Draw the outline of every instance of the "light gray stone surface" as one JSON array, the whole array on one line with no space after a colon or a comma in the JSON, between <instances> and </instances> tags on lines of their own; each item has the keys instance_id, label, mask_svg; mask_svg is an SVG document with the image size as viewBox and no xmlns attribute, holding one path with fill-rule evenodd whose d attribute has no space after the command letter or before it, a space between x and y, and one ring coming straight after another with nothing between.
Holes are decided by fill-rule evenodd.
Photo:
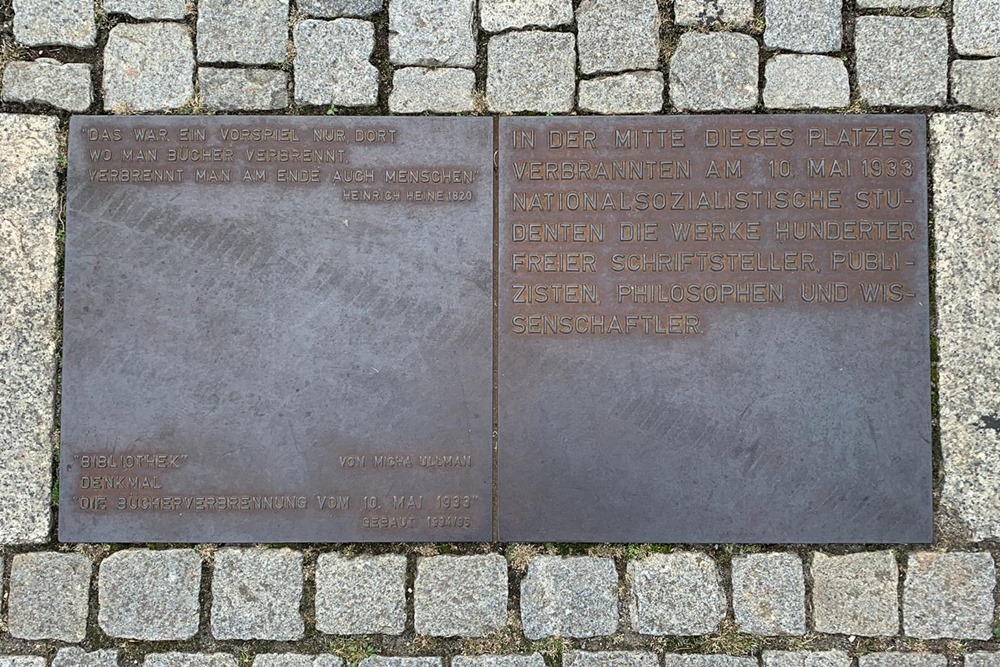
<instances>
[{"instance_id":1,"label":"light gray stone surface","mask_svg":"<svg viewBox=\"0 0 1000 667\"><path fill-rule=\"evenodd\" d=\"M2 93L3 101L47 105L73 112L84 112L91 106L93 99L90 65L80 63L62 64L55 60L47 58L40 58L32 62L9 62L3 72Z\"/></svg>"},{"instance_id":2,"label":"light gray stone surface","mask_svg":"<svg viewBox=\"0 0 1000 667\"><path fill-rule=\"evenodd\" d=\"M805 635L805 588L802 562L798 555L789 553L768 553L733 557L732 564L733 607L737 626L741 632L762 635Z\"/></svg>"},{"instance_id":3,"label":"light gray stone surface","mask_svg":"<svg viewBox=\"0 0 1000 667\"><path fill-rule=\"evenodd\" d=\"M667 554L653 554L646 558L628 562L627 573L631 583L629 591L629 609L633 629L642 635L698 635L713 633L726 615L727 602L717 564L711 557L699 552L674 552Z\"/></svg>"},{"instance_id":4,"label":"light gray stone surface","mask_svg":"<svg viewBox=\"0 0 1000 667\"><path fill-rule=\"evenodd\" d=\"M451 667L545 667L544 657L538 652L527 654L488 655L466 656L454 656L451 661Z\"/></svg>"},{"instance_id":5,"label":"light gray stone surface","mask_svg":"<svg viewBox=\"0 0 1000 667\"><path fill-rule=\"evenodd\" d=\"M750 657L741 657L717 654L688 654L664 653L664 667L759 667L757 659Z\"/></svg>"},{"instance_id":6,"label":"light gray stone surface","mask_svg":"<svg viewBox=\"0 0 1000 667\"><path fill-rule=\"evenodd\" d=\"M970 106L977 109L992 110L1000 109L1000 57L984 60L954 60L951 65L951 93L953 100L959 104Z\"/></svg>"},{"instance_id":7,"label":"light gray stone surface","mask_svg":"<svg viewBox=\"0 0 1000 667\"><path fill-rule=\"evenodd\" d=\"M478 637L506 628L508 582L506 558L498 554L463 556L439 556L419 559L414 587L414 628L419 635Z\"/></svg>"},{"instance_id":8,"label":"light gray stone surface","mask_svg":"<svg viewBox=\"0 0 1000 667\"><path fill-rule=\"evenodd\" d=\"M656 0L583 0L576 10L578 51L580 68L583 74L657 68L660 44L659 35L660 17Z\"/></svg>"},{"instance_id":9,"label":"light gray stone surface","mask_svg":"<svg viewBox=\"0 0 1000 667\"><path fill-rule=\"evenodd\" d=\"M521 613L524 636L533 640L548 636L591 637L613 634L618 628L618 577L612 558L538 556L531 561L521 586Z\"/></svg>"},{"instance_id":10,"label":"light gray stone surface","mask_svg":"<svg viewBox=\"0 0 1000 667\"><path fill-rule=\"evenodd\" d=\"M190 102L194 94L194 56L191 36L186 26L173 23L146 23L142 24L120 24L112 28L104 52L104 109L118 113L176 109Z\"/></svg>"},{"instance_id":11,"label":"light gray stone surface","mask_svg":"<svg viewBox=\"0 0 1000 667\"><path fill-rule=\"evenodd\" d=\"M716 28L725 26L736 27L746 26L753 19L754 7L754 0L674 0L674 19L676 24L684 26L700 26L710 28Z\"/></svg>"},{"instance_id":12,"label":"light gray stone surface","mask_svg":"<svg viewBox=\"0 0 1000 667\"><path fill-rule=\"evenodd\" d=\"M567 33L533 31L529 32L513 32L491 37L488 46L488 72L486 85L487 101L490 110L496 112L534 111L539 112L567 112L573 109L576 84L576 52L574 35Z\"/></svg>"},{"instance_id":13,"label":"light gray stone surface","mask_svg":"<svg viewBox=\"0 0 1000 667\"><path fill-rule=\"evenodd\" d=\"M289 0L198 0L197 36L198 62L234 62L244 64L280 64L287 60L287 42L289 11Z\"/></svg>"},{"instance_id":14,"label":"light gray stone surface","mask_svg":"<svg viewBox=\"0 0 1000 667\"><path fill-rule=\"evenodd\" d=\"M671 103L679 110L703 111L722 110L744 110L753 108L758 102L759 45L751 36L732 33L714 33L708 34L686 33L681 36L679 45L671 59L669 70L669 92Z\"/></svg>"},{"instance_id":15,"label":"light gray stone surface","mask_svg":"<svg viewBox=\"0 0 1000 667\"><path fill-rule=\"evenodd\" d=\"M996 576L993 558L989 553L949 553L922 552L909 554L903 592L903 619L904 635L924 639L945 638L968 639L991 639L994 614L994 592Z\"/></svg>"},{"instance_id":16,"label":"light gray stone surface","mask_svg":"<svg viewBox=\"0 0 1000 667\"><path fill-rule=\"evenodd\" d=\"M96 23L95 6L93 0L13 0L14 17L13 26L15 40L22 45L29 46L58 45L79 48L90 48L96 45Z\"/></svg>"},{"instance_id":17,"label":"light gray stone surface","mask_svg":"<svg viewBox=\"0 0 1000 667\"><path fill-rule=\"evenodd\" d=\"M204 107L210 110L263 110L284 109L288 104L288 76L284 71L265 69L243 68L238 69L201 67L198 71L200 98Z\"/></svg>"},{"instance_id":18,"label":"light gray stone surface","mask_svg":"<svg viewBox=\"0 0 1000 667\"><path fill-rule=\"evenodd\" d=\"M294 62L295 98L298 102L311 105L366 106L375 105L378 97L378 71L369 60L375 44L373 23L358 19L338 19L333 21L303 20L294 27L295 57Z\"/></svg>"},{"instance_id":19,"label":"light gray stone surface","mask_svg":"<svg viewBox=\"0 0 1000 667\"><path fill-rule=\"evenodd\" d=\"M529 26L554 27L567 24L573 20L572 0L479 0L480 21L483 29L488 32L496 32L511 28L523 28Z\"/></svg>"},{"instance_id":20,"label":"light gray stone surface","mask_svg":"<svg viewBox=\"0 0 1000 667\"><path fill-rule=\"evenodd\" d=\"M947 102L948 74L948 42L947 25L944 19L932 18L884 17L864 16L857 19L855 41L858 83L861 99L871 105L910 106L941 105Z\"/></svg>"},{"instance_id":21,"label":"light gray stone surface","mask_svg":"<svg viewBox=\"0 0 1000 667\"><path fill-rule=\"evenodd\" d=\"M837 650L812 652L808 651L763 651L762 656L763 667L851 667L851 658L845 651Z\"/></svg>"},{"instance_id":22,"label":"light gray stone surface","mask_svg":"<svg viewBox=\"0 0 1000 667\"><path fill-rule=\"evenodd\" d=\"M897 635L899 630L898 609L898 567L892 552L883 551L832 556L814 552L811 570L813 582L812 599L815 631L826 633L869 636Z\"/></svg>"},{"instance_id":23,"label":"light gray stone surface","mask_svg":"<svg viewBox=\"0 0 1000 667\"><path fill-rule=\"evenodd\" d=\"M631 72L592 79L581 80L579 84L579 110L607 114L617 113L624 114L654 113L660 111L663 106L664 81L662 73L658 71Z\"/></svg>"},{"instance_id":24,"label":"light gray stone surface","mask_svg":"<svg viewBox=\"0 0 1000 667\"><path fill-rule=\"evenodd\" d=\"M34 656L8 655L4 656L0 655L0 667L46 667L46 658L39 656Z\"/></svg>"},{"instance_id":25,"label":"light gray stone surface","mask_svg":"<svg viewBox=\"0 0 1000 667\"><path fill-rule=\"evenodd\" d=\"M180 20L185 19L185 8L186 0L104 0L103 4L105 12L115 14L124 14L139 19Z\"/></svg>"},{"instance_id":26,"label":"light gray stone surface","mask_svg":"<svg viewBox=\"0 0 1000 667\"><path fill-rule=\"evenodd\" d=\"M563 654L562 661L562 667L659 667L659 661L655 653L639 651L568 651Z\"/></svg>"},{"instance_id":27,"label":"light gray stone surface","mask_svg":"<svg viewBox=\"0 0 1000 667\"><path fill-rule=\"evenodd\" d=\"M60 648L52 661L51 667L118 667L118 649L106 649L86 652L76 647Z\"/></svg>"},{"instance_id":28,"label":"light gray stone surface","mask_svg":"<svg viewBox=\"0 0 1000 667\"><path fill-rule=\"evenodd\" d=\"M904 9L921 8L937 8L942 6L944 0L857 0L857 7L860 9L871 9L894 8Z\"/></svg>"},{"instance_id":29,"label":"light gray stone surface","mask_svg":"<svg viewBox=\"0 0 1000 667\"><path fill-rule=\"evenodd\" d=\"M303 636L304 623L299 610L303 586L302 553L287 548L277 549L222 549L216 553L212 585L211 630L215 639L260 639L293 640Z\"/></svg>"},{"instance_id":30,"label":"light gray stone surface","mask_svg":"<svg viewBox=\"0 0 1000 667\"><path fill-rule=\"evenodd\" d=\"M0 312L5 316L0 331L0 441L4 464L0 465L0 544L34 543L47 541L50 527L53 410L55 386L56 325L58 274L56 240L58 196L56 170L59 151L57 117L0 114L0 248L7 249L0 253Z\"/></svg>"},{"instance_id":31,"label":"light gray stone surface","mask_svg":"<svg viewBox=\"0 0 1000 667\"><path fill-rule=\"evenodd\" d=\"M964 667L1000 667L1000 653L994 652L976 652L966 654L963 659L964 663Z\"/></svg>"},{"instance_id":32,"label":"light gray stone surface","mask_svg":"<svg viewBox=\"0 0 1000 667\"><path fill-rule=\"evenodd\" d=\"M407 561L404 555L365 556L356 558L346 558L337 554L321 554L318 559L315 578L316 584L316 626L319 631L330 634L348 635L365 634L383 634L398 635L406 630L406 579Z\"/></svg>"},{"instance_id":33,"label":"light gray stone surface","mask_svg":"<svg viewBox=\"0 0 1000 667\"><path fill-rule=\"evenodd\" d=\"M772 57L765 65L765 82L763 97L765 107L779 109L844 108L850 104L850 87L847 67L840 58L818 55L779 54Z\"/></svg>"},{"instance_id":34,"label":"light gray stone surface","mask_svg":"<svg viewBox=\"0 0 1000 667\"><path fill-rule=\"evenodd\" d=\"M766 47L808 53L821 53L837 51L842 47L842 0L765 0L765 23L764 42Z\"/></svg>"},{"instance_id":35,"label":"light gray stone surface","mask_svg":"<svg viewBox=\"0 0 1000 667\"><path fill-rule=\"evenodd\" d=\"M947 667L948 659L943 655L930 653L910 652L905 653L899 652L887 652L862 655L858 657L858 667Z\"/></svg>"},{"instance_id":36,"label":"light gray stone surface","mask_svg":"<svg viewBox=\"0 0 1000 667\"><path fill-rule=\"evenodd\" d=\"M192 653L167 652L147 654L143 663L143 667L237 667L236 659L232 655L225 653Z\"/></svg>"},{"instance_id":37,"label":"light gray stone surface","mask_svg":"<svg viewBox=\"0 0 1000 667\"><path fill-rule=\"evenodd\" d=\"M101 563L98 576L99 604L98 622L103 632L113 637L148 640L183 640L194 636L198 630L200 614L199 594L201 579L201 558L191 549L152 550L130 549L113 553Z\"/></svg>"},{"instance_id":38,"label":"light gray stone surface","mask_svg":"<svg viewBox=\"0 0 1000 667\"><path fill-rule=\"evenodd\" d=\"M400 657L378 656L372 656L362 660L357 667L442 667L443 662L441 658L437 657Z\"/></svg>"},{"instance_id":39,"label":"light gray stone surface","mask_svg":"<svg viewBox=\"0 0 1000 667\"><path fill-rule=\"evenodd\" d=\"M475 0L392 0L389 5L389 54L391 63L402 65L473 67L476 63L475 31L474 27L475 11Z\"/></svg>"},{"instance_id":40,"label":"light gray stone surface","mask_svg":"<svg viewBox=\"0 0 1000 667\"><path fill-rule=\"evenodd\" d=\"M11 567L8 602L8 629L12 637L20 639L57 639L68 642L79 642L84 639L87 625L88 603L92 564L88 558L80 554L47 552L14 555Z\"/></svg>"},{"instance_id":41,"label":"light gray stone surface","mask_svg":"<svg viewBox=\"0 0 1000 667\"><path fill-rule=\"evenodd\" d=\"M343 667L345 661L338 656L330 654L312 655L289 653L265 653L255 655L251 667Z\"/></svg>"},{"instance_id":42,"label":"light gray stone surface","mask_svg":"<svg viewBox=\"0 0 1000 667\"><path fill-rule=\"evenodd\" d=\"M332 18L343 17L367 17L382 10L385 0L298 0L297 6L300 11L309 16Z\"/></svg>"},{"instance_id":43,"label":"light gray stone surface","mask_svg":"<svg viewBox=\"0 0 1000 667\"><path fill-rule=\"evenodd\" d=\"M391 113L418 113L426 111L441 113L469 112L473 110L473 91L475 83L475 73L471 70L456 68L435 68L408 67L395 69L392 90L389 100L389 105Z\"/></svg>"},{"instance_id":44,"label":"light gray stone surface","mask_svg":"<svg viewBox=\"0 0 1000 667\"><path fill-rule=\"evenodd\" d=\"M956 51L961 55L1000 56L1000 0L953 0L953 20L952 37Z\"/></svg>"},{"instance_id":45,"label":"light gray stone surface","mask_svg":"<svg viewBox=\"0 0 1000 667\"><path fill-rule=\"evenodd\" d=\"M940 433L943 456L944 482L941 505L962 519L974 541L1000 537L1000 347L996 343L996 333L1000 328L1000 243L1000 177L995 165L1000 164L1000 118L984 114L933 115L930 125L935 211L936 284L938 327Z\"/></svg>"}]
</instances>

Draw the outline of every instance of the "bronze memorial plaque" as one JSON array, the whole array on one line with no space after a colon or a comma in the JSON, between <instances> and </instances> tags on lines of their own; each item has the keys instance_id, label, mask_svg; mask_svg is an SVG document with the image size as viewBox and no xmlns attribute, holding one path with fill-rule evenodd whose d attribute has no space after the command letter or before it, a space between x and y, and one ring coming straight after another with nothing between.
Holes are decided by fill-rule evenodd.
<instances>
[{"instance_id":1,"label":"bronze memorial plaque","mask_svg":"<svg viewBox=\"0 0 1000 667\"><path fill-rule=\"evenodd\" d=\"M932 533L926 129L924 116L718 115L700 116L591 118L503 118L499 120L498 508L500 541L728 542L737 543L930 542Z\"/></svg>"},{"instance_id":2,"label":"bronze memorial plaque","mask_svg":"<svg viewBox=\"0 0 1000 667\"><path fill-rule=\"evenodd\" d=\"M492 120L487 118L265 117L76 117L70 119L59 535L66 542L261 542L487 540L492 537L492 256L494 184Z\"/></svg>"}]
</instances>

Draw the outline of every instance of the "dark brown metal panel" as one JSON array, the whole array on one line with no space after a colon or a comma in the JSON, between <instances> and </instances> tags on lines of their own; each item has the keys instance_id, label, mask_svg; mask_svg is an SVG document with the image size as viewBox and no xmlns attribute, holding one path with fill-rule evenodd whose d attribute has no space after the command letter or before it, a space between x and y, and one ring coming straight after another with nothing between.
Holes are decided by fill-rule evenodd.
<instances>
[{"instance_id":1,"label":"dark brown metal panel","mask_svg":"<svg viewBox=\"0 0 1000 667\"><path fill-rule=\"evenodd\" d=\"M731 542L928 542L932 539L926 128L923 116L800 115L602 118L504 118L500 120L499 257L499 534L502 541Z\"/></svg>"},{"instance_id":2,"label":"dark brown metal panel","mask_svg":"<svg viewBox=\"0 0 1000 667\"><path fill-rule=\"evenodd\" d=\"M70 125L63 379L60 538L65 541L216 542L487 540L492 534L491 356L493 148L490 118L74 117Z\"/></svg>"}]
</instances>

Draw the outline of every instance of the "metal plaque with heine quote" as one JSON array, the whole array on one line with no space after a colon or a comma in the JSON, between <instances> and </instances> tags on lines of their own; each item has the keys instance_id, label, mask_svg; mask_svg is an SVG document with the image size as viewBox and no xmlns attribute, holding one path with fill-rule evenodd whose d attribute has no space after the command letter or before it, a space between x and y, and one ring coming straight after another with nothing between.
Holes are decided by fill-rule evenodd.
<instances>
[{"instance_id":1,"label":"metal plaque with heine quote","mask_svg":"<svg viewBox=\"0 0 1000 667\"><path fill-rule=\"evenodd\" d=\"M855 543L929 542L932 538L932 471L929 332L926 122L923 116L720 115L707 116L499 119L498 512L501 541Z\"/></svg>"},{"instance_id":2,"label":"metal plaque with heine quote","mask_svg":"<svg viewBox=\"0 0 1000 667\"><path fill-rule=\"evenodd\" d=\"M493 533L492 366L493 124L489 118L165 117L75 117L70 122L63 353L59 536L66 542L268 542L489 540Z\"/></svg>"}]
</instances>

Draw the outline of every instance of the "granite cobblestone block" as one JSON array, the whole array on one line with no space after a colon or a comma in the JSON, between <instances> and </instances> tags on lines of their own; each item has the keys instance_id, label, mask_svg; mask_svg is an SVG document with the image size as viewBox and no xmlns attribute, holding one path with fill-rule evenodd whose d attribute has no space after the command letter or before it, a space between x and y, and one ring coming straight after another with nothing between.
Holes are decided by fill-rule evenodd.
<instances>
[{"instance_id":1,"label":"granite cobblestone block","mask_svg":"<svg viewBox=\"0 0 1000 667\"><path fill-rule=\"evenodd\" d=\"M475 75L472 70L456 68L436 68L407 67L396 69L394 73L393 87L389 102L390 111L394 113L419 113L427 111L442 113L452 113L469 112L473 110L473 94L475 83Z\"/></svg>"},{"instance_id":2,"label":"granite cobblestone block","mask_svg":"<svg viewBox=\"0 0 1000 667\"><path fill-rule=\"evenodd\" d=\"M0 667L46 667L46 658L39 656L5 655L0 655Z\"/></svg>"},{"instance_id":3,"label":"granite cobblestone block","mask_svg":"<svg viewBox=\"0 0 1000 667\"><path fill-rule=\"evenodd\" d=\"M112 28L104 52L104 109L115 113L170 110L179 108L190 102L194 95L194 55L192 39L187 27L177 23L154 23L132 24L123 23Z\"/></svg>"},{"instance_id":4,"label":"granite cobblestone block","mask_svg":"<svg viewBox=\"0 0 1000 667\"><path fill-rule=\"evenodd\" d=\"M862 655L858 657L858 667L947 667L948 661L945 655L921 652L882 652Z\"/></svg>"},{"instance_id":5,"label":"granite cobblestone block","mask_svg":"<svg viewBox=\"0 0 1000 667\"><path fill-rule=\"evenodd\" d=\"M752 21L754 12L754 0L674 0L674 20L677 25L686 26L697 26L711 29L727 27L744 27Z\"/></svg>"},{"instance_id":6,"label":"granite cobblestone block","mask_svg":"<svg viewBox=\"0 0 1000 667\"><path fill-rule=\"evenodd\" d=\"M562 667L659 667L659 661L656 653L640 651L569 651L563 654Z\"/></svg>"},{"instance_id":7,"label":"granite cobblestone block","mask_svg":"<svg viewBox=\"0 0 1000 667\"><path fill-rule=\"evenodd\" d=\"M759 667L757 659L750 657L744 657L716 654L690 654L664 653L664 667Z\"/></svg>"},{"instance_id":8,"label":"granite cobblestone block","mask_svg":"<svg viewBox=\"0 0 1000 667\"><path fill-rule=\"evenodd\" d=\"M197 42L199 63L232 62L244 64L258 64L281 63L286 60L289 11L289 0L198 0Z\"/></svg>"},{"instance_id":9,"label":"granite cobblestone block","mask_svg":"<svg viewBox=\"0 0 1000 667\"><path fill-rule=\"evenodd\" d=\"M378 634L399 635L406 630L406 579L407 561L405 556L398 555L346 558L336 554L322 554L318 558L316 572L316 627L320 632L343 635Z\"/></svg>"},{"instance_id":10,"label":"granite cobblestone block","mask_svg":"<svg viewBox=\"0 0 1000 667\"><path fill-rule=\"evenodd\" d=\"M907 636L925 639L946 638L987 640L991 638L994 615L994 591L996 584L996 573L993 558L989 553L942 553L922 552L909 555L903 593L903 620L904 632Z\"/></svg>"},{"instance_id":11,"label":"granite cobblestone block","mask_svg":"<svg viewBox=\"0 0 1000 667\"><path fill-rule=\"evenodd\" d=\"M762 656L763 667L850 667L852 658L843 650L831 650L829 651L763 651Z\"/></svg>"},{"instance_id":12,"label":"granite cobblestone block","mask_svg":"<svg viewBox=\"0 0 1000 667\"><path fill-rule=\"evenodd\" d=\"M198 631L200 616L199 594L201 581L201 559L194 550L183 549L159 550L132 549L113 553L101 563L98 576L99 604L98 624L108 636L145 640L183 640L194 636Z\"/></svg>"},{"instance_id":13,"label":"granite cobblestone block","mask_svg":"<svg viewBox=\"0 0 1000 667\"><path fill-rule=\"evenodd\" d=\"M390 61L397 65L472 67L476 64L475 29L475 0L392 0L389 5L389 51Z\"/></svg>"},{"instance_id":14,"label":"granite cobblestone block","mask_svg":"<svg viewBox=\"0 0 1000 667\"><path fill-rule=\"evenodd\" d=\"M288 87L288 75L282 71L266 69L241 68L237 69L201 67L198 71L199 89L202 103L206 109L223 111L246 110L274 110L287 108L289 102Z\"/></svg>"},{"instance_id":15,"label":"granite cobblestone block","mask_svg":"<svg viewBox=\"0 0 1000 667\"><path fill-rule=\"evenodd\" d=\"M304 632L304 623L299 610L303 587L302 553L288 549L223 549L216 553L212 584L211 633L217 639L256 639L295 640L301 638Z\"/></svg>"},{"instance_id":16,"label":"granite cobblestone block","mask_svg":"<svg viewBox=\"0 0 1000 667\"><path fill-rule=\"evenodd\" d=\"M948 83L948 34L945 19L929 18L925 19L887 16L864 16L857 19L855 41L858 83L861 99L869 104L899 106L936 106L946 103Z\"/></svg>"},{"instance_id":17,"label":"granite cobblestone block","mask_svg":"<svg viewBox=\"0 0 1000 667\"><path fill-rule=\"evenodd\" d=\"M520 29L530 26L548 27L550 28L568 24L573 20L573 11L572 0L480 0L479 5L480 20L483 30L490 32L497 32L512 28Z\"/></svg>"},{"instance_id":18,"label":"granite cobblestone block","mask_svg":"<svg viewBox=\"0 0 1000 667\"><path fill-rule=\"evenodd\" d=\"M952 37L956 51L962 55L989 56L1000 56L1000 0L953 0L953 20Z\"/></svg>"},{"instance_id":19,"label":"granite cobblestone block","mask_svg":"<svg viewBox=\"0 0 1000 667\"><path fill-rule=\"evenodd\" d=\"M255 656L251 667L344 667L344 660L338 656L330 654L312 655L289 653L263 653Z\"/></svg>"},{"instance_id":20,"label":"granite cobblestone block","mask_svg":"<svg viewBox=\"0 0 1000 667\"><path fill-rule=\"evenodd\" d=\"M664 80L662 73L658 71L643 71L631 72L592 79L587 79L579 81L578 104L580 110L605 114L631 114L656 113L663 108Z\"/></svg>"},{"instance_id":21,"label":"granite cobblestone block","mask_svg":"<svg viewBox=\"0 0 1000 667\"><path fill-rule=\"evenodd\" d=\"M837 51L842 47L842 0L765 0L765 23L764 42L766 47L806 53L823 53Z\"/></svg>"},{"instance_id":22,"label":"granite cobblestone block","mask_svg":"<svg viewBox=\"0 0 1000 667\"><path fill-rule=\"evenodd\" d=\"M118 649L104 649L88 652L76 647L60 648L51 662L51 667L118 667L119 657Z\"/></svg>"},{"instance_id":23,"label":"granite cobblestone block","mask_svg":"<svg viewBox=\"0 0 1000 667\"><path fill-rule=\"evenodd\" d=\"M576 87L576 55L575 38L571 33L531 31L527 32L511 32L491 37L488 44L488 71L486 89L488 108L494 112L511 112L525 111L561 113L573 110Z\"/></svg>"},{"instance_id":24,"label":"granite cobblestone block","mask_svg":"<svg viewBox=\"0 0 1000 667\"><path fill-rule=\"evenodd\" d=\"M590 74L631 70L654 69L658 65L660 41L659 37L660 17L656 0L583 0L576 11L579 63L582 74Z\"/></svg>"},{"instance_id":25,"label":"granite cobblestone block","mask_svg":"<svg viewBox=\"0 0 1000 667\"><path fill-rule=\"evenodd\" d=\"M507 627L507 603L508 581L506 558L498 554L465 556L441 556L419 559L414 587L414 627L418 634L438 636L480 637Z\"/></svg>"},{"instance_id":26,"label":"granite cobblestone block","mask_svg":"<svg viewBox=\"0 0 1000 667\"><path fill-rule=\"evenodd\" d=\"M501 655L491 654L471 656L464 655L454 656L451 660L452 667L545 667L545 660L539 652L527 654L509 654Z\"/></svg>"},{"instance_id":27,"label":"granite cobblestone block","mask_svg":"<svg viewBox=\"0 0 1000 667\"><path fill-rule=\"evenodd\" d=\"M956 60L951 63L951 91L952 97L956 103L984 110L995 110L1000 109L1000 57L986 60Z\"/></svg>"},{"instance_id":28,"label":"granite cobblestone block","mask_svg":"<svg viewBox=\"0 0 1000 667\"><path fill-rule=\"evenodd\" d=\"M378 101L378 70L369 61L375 46L374 26L371 22L358 19L340 19L326 21L302 20L294 28L295 57L294 62L295 100L303 104L330 106L371 106Z\"/></svg>"},{"instance_id":29,"label":"granite cobblestone block","mask_svg":"<svg viewBox=\"0 0 1000 667\"><path fill-rule=\"evenodd\" d=\"M13 0L13 29L15 41L26 46L66 46L84 49L95 47L97 34L95 6L93 0Z\"/></svg>"},{"instance_id":30,"label":"granite cobblestone block","mask_svg":"<svg viewBox=\"0 0 1000 667\"><path fill-rule=\"evenodd\" d=\"M74 112L82 112L89 109L93 101L90 65L81 63L73 63L63 64L53 59L40 58L32 62L9 62L3 71L2 96L4 101L28 104L40 104Z\"/></svg>"},{"instance_id":31,"label":"granite cobblestone block","mask_svg":"<svg viewBox=\"0 0 1000 667\"><path fill-rule=\"evenodd\" d=\"M646 635L695 635L708 634L717 630L726 613L727 604L718 567L714 560L705 554L693 552L675 552L667 554L654 554L646 558L628 562L627 573L630 581L629 606L632 626L636 632Z\"/></svg>"},{"instance_id":32,"label":"granite cobblestone block","mask_svg":"<svg viewBox=\"0 0 1000 667\"><path fill-rule=\"evenodd\" d=\"M443 667L443 660L439 657L401 657L379 656L371 656L360 661L358 667Z\"/></svg>"},{"instance_id":33,"label":"granite cobblestone block","mask_svg":"<svg viewBox=\"0 0 1000 667\"><path fill-rule=\"evenodd\" d=\"M532 640L550 636L579 637L594 637L612 634L618 629L618 577L613 560L609 558L539 556L532 560L521 585L521 613L524 635Z\"/></svg>"},{"instance_id":34,"label":"granite cobblestone block","mask_svg":"<svg viewBox=\"0 0 1000 667\"><path fill-rule=\"evenodd\" d=\"M104 0L103 5L106 12L112 14L124 14L140 20L184 20L186 13L186 0Z\"/></svg>"},{"instance_id":35,"label":"granite cobblestone block","mask_svg":"<svg viewBox=\"0 0 1000 667\"><path fill-rule=\"evenodd\" d=\"M758 89L759 47L757 41L747 35L732 33L714 33L708 34L686 33L681 36L679 45L670 61L668 90L671 102L678 110L699 111L744 110L753 108L757 103L759 95Z\"/></svg>"},{"instance_id":36,"label":"granite cobblestone block","mask_svg":"<svg viewBox=\"0 0 1000 667\"><path fill-rule=\"evenodd\" d=\"M384 6L384 0L298 0L297 7L302 13L308 16L327 18L352 17L368 17L382 10Z\"/></svg>"},{"instance_id":37,"label":"granite cobblestone block","mask_svg":"<svg viewBox=\"0 0 1000 667\"><path fill-rule=\"evenodd\" d=\"M844 108L850 104L850 85L847 67L841 59L828 56L812 55L780 54L772 57L765 65L765 82L763 97L765 106L774 109Z\"/></svg>"},{"instance_id":38,"label":"granite cobblestone block","mask_svg":"<svg viewBox=\"0 0 1000 667\"><path fill-rule=\"evenodd\" d=\"M234 656L227 653L197 653L166 652L146 654L142 667L237 667L237 662Z\"/></svg>"},{"instance_id":39,"label":"granite cobblestone block","mask_svg":"<svg viewBox=\"0 0 1000 667\"><path fill-rule=\"evenodd\" d=\"M805 587L802 563L797 554L769 553L735 557L732 562L733 606L737 625L741 632L760 635L804 635L806 630L805 607Z\"/></svg>"},{"instance_id":40,"label":"granite cobblestone block","mask_svg":"<svg viewBox=\"0 0 1000 667\"><path fill-rule=\"evenodd\" d=\"M822 633L869 636L888 636L898 634L898 569L893 553L884 551L831 556L821 553L814 553L811 571L813 582L812 600L815 630Z\"/></svg>"},{"instance_id":41,"label":"granite cobblestone block","mask_svg":"<svg viewBox=\"0 0 1000 667\"><path fill-rule=\"evenodd\" d=\"M7 610L8 631L12 637L20 639L56 639L68 642L82 642L86 634L92 564L85 555L71 553L37 552L15 555L11 566Z\"/></svg>"}]
</instances>

